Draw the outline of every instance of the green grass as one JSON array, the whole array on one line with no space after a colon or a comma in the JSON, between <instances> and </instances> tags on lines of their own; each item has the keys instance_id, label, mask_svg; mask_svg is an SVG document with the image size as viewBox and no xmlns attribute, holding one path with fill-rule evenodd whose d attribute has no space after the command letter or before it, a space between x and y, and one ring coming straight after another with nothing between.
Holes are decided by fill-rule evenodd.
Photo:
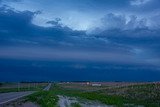
<instances>
[{"instance_id":1,"label":"green grass","mask_svg":"<svg viewBox=\"0 0 160 107\"><path fill-rule=\"evenodd\" d=\"M146 107L160 107L160 84L142 84L140 85L126 86L118 88L115 88L103 90L99 91L100 93L113 95L123 96L127 101L128 102L129 102L139 105L137 104L142 105L144 105Z\"/></svg>"},{"instance_id":2,"label":"green grass","mask_svg":"<svg viewBox=\"0 0 160 107\"><path fill-rule=\"evenodd\" d=\"M149 85L145 85L131 86L116 88L105 90L90 92L82 91L75 89L67 89L60 85L53 85L50 90L51 91L40 91L26 98L30 101L35 102L42 106L43 107L57 107L58 98L57 95L62 95L70 97L77 97L84 100L86 99L94 101L99 101L105 104L110 105L114 105L118 107L133 107L139 105L143 105L146 107L160 107L160 96L159 91L156 89L160 86ZM81 107L79 103L74 103L73 102L72 107ZM120 91L125 92L123 94L119 93L117 95L117 92L122 92Z\"/></svg>"},{"instance_id":3,"label":"green grass","mask_svg":"<svg viewBox=\"0 0 160 107\"><path fill-rule=\"evenodd\" d=\"M37 92L31 95L26 98L28 101L31 101L36 103L43 107L57 107L58 97L52 92L54 91L41 91Z\"/></svg>"},{"instance_id":4,"label":"green grass","mask_svg":"<svg viewBox=\"0 0 160 107\"><path fill-rule=\"evenodd\" d=\"M78 103L73 103L72 102L71 107L80 107L82 106Z\"/></svg>"},{"instance_id":5,"label":"green grass","mask_svg":"<svg viewBox=\"0 0 160 107\"><path fill-rule=\"evenodd\" d=\"M148 100L144 100L145 96L145 95L144 93L142 97L141 98L141 99L134 97L136 98L129 97L125 97L129 95L124 96L120 95L113 94L111 95L104 93L100 91L94 92L87 92L75 90L71 89L73 90L63 88L63 86L53 86L53 87L52 91L57 95L63 95L73 97L78 97L84 99L92 100L96 100L108 105L115 105L119 107L124 107L125 104L129 104L129 105L131 104L135 106L138 105L144 105L146 107L160 107L160 102L159 104L158 100L160 97L155 98L157 99L152 98ZM127 87L131 94L132 93L134 93L130 96L135 96L137 94L141 94L141 92L146 91L142 90L137 90L136 86L131 88L129 87ZM148 87L152 87L153 89L152 84L151 86L146 86ZM128 94L128 92L125 92L125 94ZM144 89L148 90L147 89L147 88L143 88ZM147 91L147 93L151 93L149 92ZM143 87L143 85L141 86ZM139 85L138 87L140 87ZM104 89L103 91L105 91ZM154 94L156 94L155 92ZM135 90L137 91L134 91ZM146 95L147 97L147 94Z\"/></svg>"},{"instance_id":6,"label":"green grass","mask_svg":"<svg viewBox=\"0 0 160 107\"><path fill-rule=\"evenodd\" d=\"M78 97L84 99L92 100L96 100L109 105L116 105L120 107L123 105L124 101L125 100L121 97L117 96L113 96L105 95L95 92L86 92L80 91L74 90L76 91L72 90L69 90L61 88L57 86L54 86L53 91L52 89L53 93L55 93L57 95L63 95L73 97Z\"/></svg>"}]
</instances>

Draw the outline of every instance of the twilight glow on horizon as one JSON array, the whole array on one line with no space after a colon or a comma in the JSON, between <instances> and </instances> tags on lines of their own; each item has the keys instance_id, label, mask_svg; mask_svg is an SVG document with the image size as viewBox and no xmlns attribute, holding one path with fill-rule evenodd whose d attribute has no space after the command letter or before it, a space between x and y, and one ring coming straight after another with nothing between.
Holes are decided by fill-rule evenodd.
<instances>
[{"instance_id":1,"label":"twilight glow on horizon","mask_svg":"<svg viewBox=\"0 0 160 107\"><path fill-rule=\"evenodd\" d=\"M61 81L160 81L160 5L160 0L83 0L0 0L0 81L40 81L44 80Z\"/></svg>"}]
</instances>

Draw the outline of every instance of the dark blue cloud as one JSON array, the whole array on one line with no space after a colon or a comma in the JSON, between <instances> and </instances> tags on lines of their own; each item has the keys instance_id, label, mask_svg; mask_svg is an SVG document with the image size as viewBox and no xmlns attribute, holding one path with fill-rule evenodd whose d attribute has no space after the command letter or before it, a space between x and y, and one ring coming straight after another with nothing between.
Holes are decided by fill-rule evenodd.
<instances>
[{"instance_id":1,"label":"dark blue cloud","mask_svg":"<svg viewBox=\"0 0 160 107\"><path fill-rule=\"evenodd\" d=\"M70 65L74 65L78 63L72 62L66 62L40 61L36 61L16 60L7 60L1 59L0 62L0 69L4 71L0 73L3 75L0 75L0 81L159 81L159 78L160 72L156 70L153 68L129 65L124 65L97 63L80 63L79 61L79 64L85 64L86 68L80 69L70 67ZM98 69L101 68L103 69Z\"/></svg>"},{"instance_id":2,"label":"dark blue cloud","mask_svg":"<svg viewBox=\"0 0 160 107\"><path fill-rule=\"evenodd\" d=\"M12 80L12 81L25 80L58 80L56 81L65 80L94 80L103 81L107 80L112 81L155 81L159 80L160 76L160 64L160 43L159 45L160 38L159 34L160 32L159 27L154 27L154 29L147 25L145 22L149 20L145 18L138 18L136 15L130 16L129 21L125 15L118 15L113 12L104 16L100 19L103 27L99 26L95 28L91 32L78 30L74 30L68 26L64 26L62 22L63 18L56 17L51 20L47 20L46 23L53 25L49 27L41 26L33 23L33 19L38 15L42 15L43 11L28 11L30 10L23 11L19 11L9 7L5 6L0 8L0 75L1 81ZM79 1L74 1L77 5L81 6L79 8L85 9L86 4L90 4L93 7L97 5L102 6L102 8L109 6L113 8L117 6L120 8L123 8L123 6L130 6L130 2L127 0L119 1L115 0L111 1L102 0L102 2L87 0L79 3L78 5ZM12 74L12 77L8 76L8 75ZM83 4L85 2L85 7ZM65 2L61 1L63 3Z\"/></svg>"},{"instance_id":3,"label":"dark blue cloud","mask_svg":"<svg viewBox=\"0 0 160 107\"><path fill-rule=\"evenodd\" d=\"M153 27L156 25L154 25L156 21L154 19L155 16L158 16L159 12L159 4L160 4L159 0L123 0L119 1L113 0L103 0L99 1L95 0L87 0L83 1L75 0L68 0L67 2L64 0L56 0L52 1L50 0L44 1L20 0L19 2L15 2L11 0L12 1L4 1L3 0L2 5L6 5L12 8L17 11L22 11L27 10L32 12L41 10L42 12L34 17L32 21L35 25L46 27L49 27L53 25L50 23L46 23L49 22L54 21L55 18L61 18L61 24L70 28L74 30L87 30L91 29L95 27L100 27L99 23L94 23L97 22L107 14L109 13L113 13L113 15L122 16L123 14L128 22L128 17L132 15L135 16L135 17L132 17L132 22L134 21L136 16L137 17L136 22L143 23L145 22L149 27ZM141 20L139 21L139 19L144 19L146 20ZM63 7L64 8L59 8L59 7Z\"/></svg>"},{"instance_id":4,"label":"dark blue cloud","mask_svg":"<svg viewBox=\"0 0 160 107\"><path fill-rule=\"evenodd\" d=\"M79 31L73 31L70 29L66 27L57 26L48 28L40 27L32 24L31 21L35 14L39 14L36 12L25 11L21 12L15 12L9 9L7 9L4 7L3 6L0 10L0 31L1 39L0 37L1 43L2 44L10 43L21 44L27 44L34 43L40 45L54 44L54 42L55 40L55 44L59 41L63 41L69 39L70 37L68 36L73 36L85 34L83 32ZM52 40L54 40L53 41L49 41ZM52 23L53 25L53 20Z\"/></svg>"}]
</instances>

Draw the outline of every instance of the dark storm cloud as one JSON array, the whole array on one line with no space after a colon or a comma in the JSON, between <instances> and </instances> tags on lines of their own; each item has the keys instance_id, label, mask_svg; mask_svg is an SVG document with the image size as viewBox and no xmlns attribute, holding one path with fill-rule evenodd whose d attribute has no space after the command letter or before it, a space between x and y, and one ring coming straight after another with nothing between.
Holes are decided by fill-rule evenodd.
<instances>
[{"instance_id":1,"label":"dark storm cloud","mask_svg":"<svg viewBox=\"0 0 160 107\"><path fill-rule=\"evenodd\" d=\"M77 31L73 31L70 29L66 27L57 26L48 28L40 27L34 25L31 23L33 16L39 13L35 12L26 11L20 12L15 12L9 9L7 9L4 7L3 6L0 10L0 19L1 17L0 24L0 31L1 39L0 37L1 43L1 44L9 42L10 43L15 43L21 42L22 44L29 43L27 44L33 43L41 45L41 44L43 45L52 43L53 44L59 41L59 42L62 41L69 39L68 34L69 36L82 35L83 33L84 32ZM53 22L52 23L53 25Z\"/></svg>"},{"instance_id":2,"label":"dark storm cloud","mask_svg":"<svg viewBox=\"0 0 160 107\"><path fill-rule=\"evenodd\" d=\"M52 27L40 27L33 24L31 22L34 16L40 12L33 12L27 11L19 12L15 12L9 9L2 7L0 12L1 22L0 30L1 36L1 57L7 57L20 58L24 57L24 59L28 58L32 59L32 58L36 57L40 59L49 59L53 60L59 58L57 59L64 60L72 59L77 60L84 60L108 62L109 61L119 63L127 63L121 59L130 59L126 62L131 63L140 63L138 62L149 63L145 60L152 59L152 54L153 55L158 55L159 41L159 35L158 37L159 30L151 30L145 27L143 20L137 21L134 15L127 24L125 17L117 15L111 14L106 15L102 20L104 24L104 30L96 35L94 34L88 35L83 31L74 31L67 27L62 27L59 23L60 19L58 18L53 21L47 22L56 25ZM145 53L146 49L147 51L151 50L153 53ZM143 57L139 59L139 55L148 56L143 58ZM45 53L40 50L45 50L45 47L47 47ZM125 26L130 26L130 29L129 29ZM107 21L112 22L107 24ZM154 51L158 52L158 53L154 53ZM8 54L13 53L15 54Z\"/></svg>"},{"instance_id":3,"label":"dark storm cloud","mask_svg":"<svg viewBox=\"0 0 160 107\"><path fill-rule=\"evenodd\" d=\"M160 1L158 0L123 0L119 1L113 0L103 0L99 1L95 0L81 0L83 1L75 0L67 0L67 2L64 0L57 0L51 1L53 0L47 0L48 2L44 1L34 0L22 0L18 2L11 1L7 1L3 0L2 5L6 5L11 7L16 10L21 11L27 10L32 12L41 10L42 12L43 13L37 15L33 18L32 23L39 26L48 27L54 26L55 25L47 22L56 21L53 19L60 18L61 20L61 25L66 26L74 30L89 30L93 28L100 27L99 20L108 17L109 13L111 13L115 19L116 18L121 17L121 21L119 22L123 21L123 22L121 26L124 24L126 24L124 20L132 20L128 26L129 27L134 23L140 23L140 25L145 24L149 27L158 27L155 22L157 21L153 19L158 19L155 17L159 17L159 12L160 8L159 7ZM111 23L110 21L111 25L117 22L115 22ZM62 7L64 8L59 8Z\"/></svg>"},{"instance_id":4,"label":"dark storm cloud","mask_svg":"<svg viewBox=\"0 0 160 107\"><path fill-rule=\"evenodd\" d=\"M24 69L24 74L28 75L33 74L32 80L36 73L38 76L34 78L41 79L45 80L50 79L51 81L53 75L57 75L55 77L58 81L65 77L65 80L69 80L69 78L83 74L86 77L79 77L78 79L103 80L117 80L125 80L122 78L131 79L126 77L134 75L132 80L147 80L151 74L150 80L158 80L160 67L160 32L159 17L160 17L157 4L160 2L156 0L123 0L119 1L115 0L85 0L81 1L77 0L58 0L50 0L44 1L34 0L22 0L15 2L12 0L3 0L0 9L0 71L5 71L4 76L10 73L18 77L22 76L22 79L30 79L22 75L21 71ZM43 73L46 77L42 78ZM5 81L5 78L1 79ZM71 78L74 80L77 78ZM140 10L144 9L143 12ZM39 74L40 71L42 75ZM119 77L115 75L119 75Z\"/></svg>"}]
</instances>

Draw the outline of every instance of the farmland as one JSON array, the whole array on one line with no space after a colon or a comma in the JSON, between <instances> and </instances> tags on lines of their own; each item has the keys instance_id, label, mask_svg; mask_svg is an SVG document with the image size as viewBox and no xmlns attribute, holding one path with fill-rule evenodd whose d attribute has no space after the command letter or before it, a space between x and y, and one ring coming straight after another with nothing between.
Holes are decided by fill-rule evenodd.
<instances>
[{"instance_id":1,"label":"farmland","mask_svg":"<svg viewBox=\"0 0 160 107\"><path fill-rule=\"evenodd\" d=\"M58 94L70 96L75 97L79 97L85 99L92 100L96 100L108 105L122 106L131 106L131 105L135 106L142 105L140 106L153 107L159 107L160 105L160 84L158 83L118 83L112 82L114 83L100 83L103 85L100 87L94 87L90 85L86 85L81 83L76 84L74 83L70 83L66 84L66 83L59 84L57 85L57 89L55 88L52 89Z\"/></svg>"},{"instance_id":2,"label":"farmland","mask_svg":"<svg viewBox=\"0 0 160 107\"><path fill-rule=\"evenodd\" d=\"M1 83L0 86L0 93L12 92L27 91L32 91L41 90L48 84L46 83Z\"/></svg>"},{"instance_id":3,"label":"farmland","mask_svg":"<svg viewBox=\"0 0 160 107\"><path fill-rule=\"evenodd\" d=\"M52 83L52 85L49 91L46 91L40 90L33 94L24 98L18 102L24 102L21 104L28 102L32 102L40 106L45 107L65 107L69 106L74 107L86 107L88 106L93 107L97 106L102 107L138 107L136 106L145 107L159 107L160 105L160 85L158 82L154 83L138 83L118 82L104 82L100 83L96 82L95 83L91 82L62 82L58 83ZM101 86L93 86L93 84L101 84Z\"/></svg>"}]
</instances>

